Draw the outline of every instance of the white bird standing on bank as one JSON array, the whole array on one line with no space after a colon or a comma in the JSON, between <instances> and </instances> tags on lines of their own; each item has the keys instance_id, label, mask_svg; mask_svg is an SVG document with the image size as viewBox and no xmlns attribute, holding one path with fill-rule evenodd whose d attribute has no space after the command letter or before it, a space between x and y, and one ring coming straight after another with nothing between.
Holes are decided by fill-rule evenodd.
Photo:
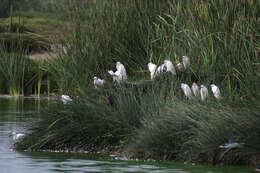
<instances>
[{"instance_id":1,"label":"white bird standing on bank","mask_svg":"<svg viewBox=\"0 0 260 173\"><path fill-rule=\"evenodd\" d=\"M99 86L103 86L105 82L105 80L103 80L99 78L98 79L95 75L94 78L94 87L97 88Z\"/></svg>"},{"instance_id":2,"label":"white bird standing on bank","mask_svg":"<svg viewBox=\"0 0 260 173\"><path fill-rule=\"evenodd\" d=\"M209 85L211 86L211 89L215 98L220 99L221 97L221 96L219 88L214 84Z\"/></svg>"},{"instance_id":3,"label":"white bird standing on bank","mask_svg":"<svg viewBox=\"0 0 260 173\"><path fill-rule=\"evenodd\" d=\"M182 60L183 62L182 61L184 69L185 71L188 67L189 69L190 63L190 61L188 57L186 56L182 56Z\"/></svg>"},{"instance_id":4,"label":"white bird standing on bank","mask_svg":"<svg viewBox=\"0 0 260 173\"><path fill-rule=\"evenodd\" d=\"M122 76L122 81L123 81L127 80L126 70L124 66L121 62L117 61L119 62L116 62L116 67L118 72L119 70L119 72Z\"/></svg>"},{"instance_id":5,"label":"white bird standing on bank","mask_svg":"<svg viewBox=\"0 0 260 173\"><path fill-rule=\"evenodd\" d=\"M187 98L191 99L192 95L192 92L190 88L187 84L181 83L181 87L184 93Z\"/></svg>"},{"instance_id":6,"label":"white bird standing on bank","mask_svg":"<svg viewBox=\"0 0 260 173\"><path fill-rule=\"evenodd\" d=\"M151 80L155 77L155 74L157 66L151 62L150 61L147 65L150 72Z\"/></svg>"},{"instance_id":7,"label":"white bird standing on bank","mask_svg":"<svg viewBox=\"0 0 260 173\"><path fill-rule=\"evenodd\" d=\"M20 133L13 132L8 136L12 136L14 141L16 141L22 139L24 136L24 134Z\"/></svg>"},{"instance_id":8,"label":"white bird standing on bank","mask_svg":"<svg viewBox=\"0 0 260 173\"><path fill-rule=\"evenodd\" d=\"M164 63L166 68L166 72L170 72L173 74L171 75L176 75L176 71L171 61L169 60L164 60Z\"/></svg>"},{"instance_id":9,"label":"white bird standing on bank","mask_svg":"<svg viewBox=\"0 0 260 173\"><path fill-rule=\"evenodd\" d=\"M208 89L203 85L201 85L200 88L200 92L201 100L204 101L207 99L208 95Z\"/></svg>"},{"instance_id":10,"label":"white bird standing on bank","mask_svg":"<svg viewBox=\"0 0 260 173\"><path fill-rule=\"evenodd\" d=\"M62 95L61 97L61 101L65 104L69 103L67 102L72 102L72 98L71 100L70 96L66 95Z\"/></svg>"},{"instance_id":11,"label":"white bird standing on bank","mask_svg":"<svg viewBox=\"0 0 260 173\"><path fill-rule=\"evenodd\" d=\"M193 93L195 96L195 97L199 96L200 93L198 85L194 82L192 85L192 89Z\"/></svg>"}]
</instances>

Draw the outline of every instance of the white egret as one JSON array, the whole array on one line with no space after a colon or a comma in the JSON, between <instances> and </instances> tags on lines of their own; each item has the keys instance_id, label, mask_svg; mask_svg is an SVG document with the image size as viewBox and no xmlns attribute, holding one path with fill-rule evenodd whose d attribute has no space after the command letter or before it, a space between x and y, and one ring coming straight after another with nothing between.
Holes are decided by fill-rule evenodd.
<instances>
[{"instance_id":1,"label":"white egret","mask_svg":"<svg viewBox=\"0 0 260 173\"><path fill-rule=\"evenodd\" d=\"M260 172L260 166L259 168L255 168L254 171L256 172Z\"/></svg>"},{"instance_id":2,"label":"white egret","mask_svg":"<svg viewBox=\"0 0 260 173\"><path fill-rule=\"evenodd\" d=\"M16 141L17 141L23 138L24 136L24 134L20 133L13 132L8 136L12 136L13 140Z\"/></svg>"},{"instance_id":3,"label":"white egret","mask_svg":"<svg viewBox=\"0 0 260 173\"><path fill-rule=\"evenodd\" d=\"M201 100L204 101L207 99L208 95L208 89L203 85L201 85L200 88L200 92Z\"/></svg>"},{"instance_id":4,"label":"white egret","mask_svg":"<svg viewBox=\"0 0 260 173\"><path fill-rule=\"evenodd\" d=\"M192 95L192 92L190 88L187 84L181 83L181 87L184 93L187 98L191 99Z\"/></svg>"},{"instance_id":5,"label":"white egret","mask_svg":"<svg viewBox=\"0 0 260 173\"><path fill-rule=\"evenodd\" d=\"M61 101L65 104L69 103L67 102L72 102L72 98L71 100L70 96L66 95L62 95L61 97Z\"/></svg>"},{"instance_id":6,"label":"white egret","mask_svg":"<svg viewBox=\"0 0 260 173\"><path fill-rule=\"evenodd\" d=\"M185 71L188 67L189 69L190 64L190 60L189 59L187 56L182 56L182 61L184 69Z\"/></svg>"},{"instance_id":7,"label":"white egret","mask_svg":"<svg viewBox=\"0 0 260 173\"><path fill-rule=\"evenodd\" d=\"M184 67L182 63L177 63L176 67L179 71L183 71L184 69Z\"/></svg>"},{"instance_id":8,"label":"white egret","mask_svg":"<svg viewBox=\"0 0 260 173\"><path fill-rule=\"evenodd\" d=\"M164 63L166 67L166 72L170 72L173 74L171 75L176 75L176 71L171 61L169 60L164 60Z\"/></svg>"},{"instance_id":9,"label":"white egret","mask_svg":"<svg viewBox=\"0 0 260 173\"><path fill-rule=\"evenodd\" d=\"M99 86L103 86L105 82L105 80L103 80L99 78L98 79L95 75L94 78L94 87L97 88Z\"/></svg>"},{"instance_id":10,"label":"white egret","mask_svg":"<svg viewBox=\"0 0 260 173\"><path fill-rule=\"evenodd\" d=\"M157 66L151 62L150 61L147 65L150 72L151 80L155 77L155 74Z\"/></svg>"},{"instance_id":11,"label":"white egret","mask_svg":"<svg viewBox=\"0 0 260 173\"><path fill-rule=\"evenodd\" d=\"M118 72L119 70L119 74L120 73L122 77L122 81L123 81L127 80L127 76L125 67L124 66L121 62L117 61L119 62L116 62L116 67Z\"/></svg>"},{"instance_id":12,"label":"white egret","mask_svg":"<svg viewBox=\"0 0 260 173\"><path fill-rule=\"evenodd\" d=\"M159 74L166 71L166 66L167 65L163 64L159 66L156 71L156 74Z\"/></svg>"},{"instance_id":13,"label":"white egret","mask_svg":"<svg viewBox=\"0 0 260 173\"><path fill-rule=\"evenodd\" d=\"M122 76L120 72L118 71L114 72L111 70L109 70L108 73L113 77L113 81L116 81L120 83L122 80Z\"/></svg>"},{"instance_id":14,"label":"white egret","mask_svg":"<svg viewBox=\"0 0 260 173\"><path fill-rule=\"evenodd\" d=\"M237 142L228 142L230 143L226 143L224 144L219 146L219 148L230 149L235 148L242 147L242 144Z\"/></svg>"},{"instance_id":15,"label":"white egret","mask_svg":"<svg viewBox=\"0 0 260 173\"><path fill-rule=\"evenodd\" d=\"M196 97L200 95L198 94L200 94L198 85L194 82L192 85L192 89L193 93L195 96Z\"/></svg>"},{"instance_id":16,"label":"white egret","mask_svg":"<svg viewBox=\"0 0 260 173\"><path fill-rule=\"evenodd\" d=\"M215 98L220 99L221 97L221 96L219 88L214 84L209 85L211 86L211 89Z\"/></svg>"}]
</instances>

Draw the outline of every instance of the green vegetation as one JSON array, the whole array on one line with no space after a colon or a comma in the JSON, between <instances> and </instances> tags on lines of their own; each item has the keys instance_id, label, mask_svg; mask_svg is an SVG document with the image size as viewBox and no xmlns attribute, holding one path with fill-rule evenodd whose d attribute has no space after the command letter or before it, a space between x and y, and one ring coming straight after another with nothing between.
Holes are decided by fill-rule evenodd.
<instances>
[{"instance_id":1,"label":"green vegetation","mask_svg":"<svg viewBox=\"0 0 260 173\"><path fill-rule=\"evenodd\" d=\"M53 84L47 86L49 92L57 91L61 94L66 93L72 96L73 102L69 104L55 103L44 110L40 120L30 127L30 132L22 141L16 144L18 149L42 150L40 149L61 150L118 151L130 157L198 161L214 163L243 164L259 159L260 147L259 140L260 80L260 64L259 53L260 47L259 20L256 13L260 11L260 3L253 1L215 1L141 0L128 1L96 0L81 4L73 1L67 4L65 14L59 16L67 17L66 26L56 29L64 34L53 41L56 45L56 58L44 61L38 69L42 72L38 72L37 93L41 92L41 82L43 71L49 75ZM173 78L169 75L158 76L155 80L150 81L147 63L151 61L156 64L161 64L164 59L169 59L175 64L179 63L181 55L187 55L191 61L191 66L190 70ZM207 102L203 103L198 99L186 100L180 88L181 81L190 85L194 82L205 85L209 88L209 84L214 83L220 87L224 99L216 101L211 94ZM113 83L107 71L114 68L117 60L125 65L129 79L127 83L121 85ZM218 146L231 140L243 143L243 147L225 151ZM107 82L104 88L93 89L93 75L105 78ZM29 28L33 28L33 23L39 23L43 20L47 28L55 27L55 19L46 21L43 19L28 20ZM50 33L45 29L41 29L39 35L44 30L52 36L57 32ZM48 49L51 42L45 42ZM0 77L5 73L1 72Z\"/></svg>"}]
</instances>

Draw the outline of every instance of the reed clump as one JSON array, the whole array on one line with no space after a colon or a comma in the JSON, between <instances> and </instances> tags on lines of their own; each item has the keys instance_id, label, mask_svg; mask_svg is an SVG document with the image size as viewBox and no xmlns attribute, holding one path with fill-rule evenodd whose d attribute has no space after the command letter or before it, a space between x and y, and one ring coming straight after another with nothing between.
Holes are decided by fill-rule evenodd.
<instances>
[{"instance_id":1,"label":"reed clump","mask_svg":"<svg viewBox=\"0 0 260 173\"><path fill-rule=\"evenodd\" d=\"M58 58L52 61L49 66L49 70L56 81L60 93L68 93L72 95L73 102L65 104L58 103L46 108L40 120L31 127L31 131L22 141L16 144L18 149L44 150L80 150L97 151L103 149L107 151L121 150L134 157L166 159L210 162L214 164L219 163L245 163L249 160L259 156L259 113L259 88L260 84L259 53L259 37L257 13L260 7L250 1L176 1L140 0L138 1L106 1L94 3L91 13L84 13L84 8L74 5L69 16L73 19L70 28L71 32L63 41L65 49L60 51ZM167 76L159 76L150 82L147 67L147 63L151 61L157 64L161 63L164 59L169 59L176 65L182 55L190 56L191 64L190 69L184 73L179 73L177 77ZM196 98L190 100L186 100L180 88L180 82L189 83L196 82L207 86L211 83L215 83L221 88L222 100L217 100L211 95L205 103ZM122 62L126 67L129 78L125 84L117 84L112 82L108 75L107 70L112 69L116 61ZM103 76L107 81L105 88L93 89L93 75ZM241 143L242 147L226 150L220 149L219 146L230 141Z\"/></svg>"}]
</instances>

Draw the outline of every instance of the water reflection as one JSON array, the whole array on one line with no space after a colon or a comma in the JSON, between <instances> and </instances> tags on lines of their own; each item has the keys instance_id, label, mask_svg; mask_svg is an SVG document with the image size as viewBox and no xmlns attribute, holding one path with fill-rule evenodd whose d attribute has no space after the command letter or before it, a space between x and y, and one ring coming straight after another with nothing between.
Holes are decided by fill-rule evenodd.
<instances>
[{"instance_id":1,"label":"water reflection","mask_svg":"<svg viewBox=\"0 0 260 173\"><path fill-rule=\"evenodd\" d=\"M114 160L111 158L95 155L86 154L66 153L35 152L18 152L12 149L13 142L9 135L12 131L21 132L26 132L27 123L31 122L38 118L41 106L40 105L48 103L50 99L40 99L37 97L28 97L24 98L22 97L0 96L0 173L57 173L61 172L78 173L96 173L100 172L111 173L131 173L135 172L142 173L206 173L245 173L250 172L248 168L243 167L227 168L221 168L201 166L196 166L173 163L165 165L161 163L145 162L123 161Z\"/></svg>"}]
</instances>

